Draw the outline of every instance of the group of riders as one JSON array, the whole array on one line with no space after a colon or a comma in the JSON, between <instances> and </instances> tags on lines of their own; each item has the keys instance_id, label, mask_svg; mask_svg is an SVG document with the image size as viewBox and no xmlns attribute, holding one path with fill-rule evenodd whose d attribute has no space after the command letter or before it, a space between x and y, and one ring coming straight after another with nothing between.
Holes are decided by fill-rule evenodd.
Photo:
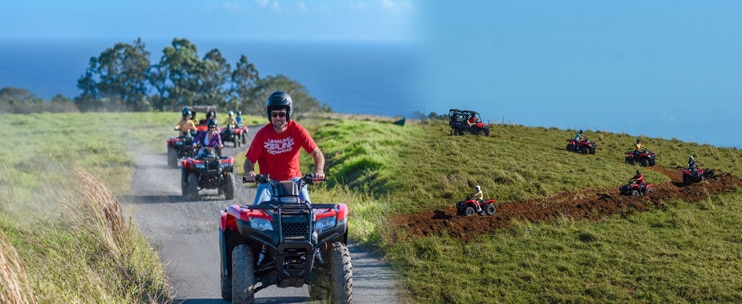
<instances>
[{"instance_id":1,"label":"group of riders","mask_svg":"<svg viewBox=\"0 0 742 304\"><path fill-rule=\"evenodd\" d=\"M179 131L179 136L184 137L193 137L194 142L201 147L196 157L203 158L212 151L216 152L219 155L223 145L220 135L217 128L218 124L215 111L207 111L205 122L207 129L205 132L199 132L195 122L195 113L185 106L182 110L182 118L175 127L175 130ZM234 111L229 111L227 119L224 124L231 128L235 128L242 125L242 113L238 110L236 117Z\"/></svg>"},{"instance_id":2,"label":"group of riders","mask_svg":"<svg viewBox=\"0 0 742 304\"><path fill-rule=\"evenodd\" d=\"M637 170L635 175L629 180L629 184L635 183L639 185L639 186L643 186L645 183L644 177L640 170ZM636 141L633 147L634 148L633 153L635 158L639 158L639 156L643 147L640 139L636 139ZM694 174L696 174L698 168L695 161L694 157L690 156L688 161L687 168ZM588 138L583 136L583 130L579 130L575 136L574 140L578 142L585 140Z\"/></svg>"}]
</instances>

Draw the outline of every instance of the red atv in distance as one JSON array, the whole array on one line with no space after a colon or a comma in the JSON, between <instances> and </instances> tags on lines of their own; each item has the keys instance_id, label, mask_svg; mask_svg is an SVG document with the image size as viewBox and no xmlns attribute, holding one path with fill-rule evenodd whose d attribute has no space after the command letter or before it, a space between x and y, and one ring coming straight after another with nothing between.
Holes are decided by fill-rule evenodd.
<instances>
[{"instance_id":1,"label":"red atv in distance","mask_svg":"<svg viewBox=\"0 0 742 304\"><path fill-rule=\"evenodd\" d=\"M194 134L188 134L186 135L182 135L178 137L169 138L167 141L167 146L168 154L167 159L168 167L173 168L177 168L179 159L187 157L191 157L195 156L198 149L198 144L194 140ZM180 131L177 128L176 131Z\"/></svg>"},{"instance_id":2,"label":"red atv in distance","mask_svg":"<svg viewBox=\"0 0 742 304\"><path fill-rule=\"evenodd\" d=\"M468 196L465 200L457 202L456 207L458 216L471 216L478 212L481 215L491 215L495 214L496 210L495 204L496 200L494 199L488 199L480 203L476 198L475 200L472 196Z\"/></svg>"},{"instance_id":3,"label":"red atv in distance","mask_svg":"<svg viewBox=\"0 0 742 304\"><path fill-rule=\"evenodd\" d=\"M653 192L653 184L648 183L646 184L640 184L636 183L633 179L628 181L628 184L620 186L619 189L621 195L628 195L632 196L641 195L647 194Z\"/></svg>"},{"instance_id":4,"label":"red atv in distance","mask_svg":"<svg viewBox=\"0 0 742 304\"><path fill-rule=\"evenodd\" d=\"M683 178L683 182L686 186L692 183L699 182L703 181L704 179L705 170L700 168L696 168L692 170L686 168L682 170Z\"/></svg>"},{"instance_id":5,"label":"red atv in distance","mask_svg":"<svg viewBox=\"0 0 742 304\"><path fill-rule=\"evenodd\" d=\"M234 197L235 184L234 169L234 159L232 156L222 157L217 155L213 148L203 148L208 151L202 157L190 157L181 161L181 183L182 195L187 197L191 200L195 200L199 198L199 191L205 189L218 189L218 195L224 195L226 200L232 200Z\"/></svg>"},{"instance_id":6,"label":"red atv in distance","mask_svg":"<svg viewBox=\"0 0 742 304\"><path fill-rule=\"evenodd\" d=\"M632 165L638 163L644 167L651 166L655 166L656 156L655 152L650 152L646 149L645 149L641 151L629 151L625 152L626 156L625 159L625 163Z\"/></svg>"},{"instance_id":7,"label":"red atv in distance","mask_svg":"<svg viewBox=\"0 0 742 304\"><path fill-rule=\"evenodd\" d=\"M584 154L595 154L596 148L597 148L597 144L593 142L589 141L589 140L586 136L584 140L579 141L574 139L567 139L568 143L565 150L572 152L578 152Z\"/></svg>"}]
</instances>

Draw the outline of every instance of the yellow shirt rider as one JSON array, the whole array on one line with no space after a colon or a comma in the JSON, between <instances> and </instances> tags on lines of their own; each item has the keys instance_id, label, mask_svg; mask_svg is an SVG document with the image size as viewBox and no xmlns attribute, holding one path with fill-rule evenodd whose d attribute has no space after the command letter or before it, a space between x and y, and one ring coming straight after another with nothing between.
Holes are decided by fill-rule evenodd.
<instances>
[{"instance_id":1,"label":"yellow shirt rider","mask_svg":"<svg viewBox=\"0 0 742 304\"><path fill-rule=\"evenodd\" d=\"M183 110L183 116L179 123L175 126L175 129L180 131L180 135L184 135L191 134L191 132L196 132L197 130L195 123L191 120L191 113L189 109L185 108Z\"/></svg>"}]
</instances>

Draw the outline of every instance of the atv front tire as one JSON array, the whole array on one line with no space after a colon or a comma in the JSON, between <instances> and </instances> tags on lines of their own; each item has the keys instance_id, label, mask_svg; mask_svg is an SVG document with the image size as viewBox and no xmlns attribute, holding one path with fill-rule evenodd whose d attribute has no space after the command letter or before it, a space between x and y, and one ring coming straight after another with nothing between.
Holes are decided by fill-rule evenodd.
<instances>
[{"instance_id":1,"label":"atv front tire","mask_svg":"<svg viewBox=\"0 0 742 304\"><path fill-rule=\"evenodd\" d=\"M330 262L330 303L352 303L352 275L353 277L351 258L350 253L346 245L340 242L335 242L330 245L329 264Z\"/></svg>"},{"instance_id":2,"label":"atv front tire","mask_svg":"<svg viewBox=\"0 0 742 304\"><path fill-rule=\"evenodd\" d=\"M580 151L583 154L589 154L589 150L591 149L587 148L589 147L583 146Z\"/></svg>"},{"instance_id":3,"label":"atv front tire","mask_svg":"<svg viewBox=\"0 0 742 304\"><path fill-rule=\"evenodd\" d=\"M643 159L642 159L640 164L641 164L642 167L646 167L649 166L649 160L645 158Z\"/></svg>"},{"instance_id":4,"label":"atv front tire","mask_svg":"<svg viewBox=\"0 0 742 304\"><path fill-rule=\"evenodd\" d=\"M230 200L234 199L235 179L235 175L231 172L225 174L225 184L223 189L225 197L226 200Z\"/></svg>"},{"instance_id":5,"label":"atv front tire","mask_svg":"<svg viewBox=\"0 0 742 304\"><path fill-rule=\"evenodd\" d=\"M571 152L575 151L575 145L570 143L570 144L567 145L566 148L567 151Z\"/></svg>"},{"instance_id":6,"label":"atv front tire","mask_svg":"<svg viewBox=\"0 0 742 304\"><path fill-rule=\"evenodd\" d=\"M484 209L484 210L487 215L491 215L495 214L496 210L496 207L492 204L488 204Z\"/></svg>"},{"instance_id":7,"label":"atv front tire","mask_svg":"<svg viewBox=\"0 0 742 304\"><path fill-rule=\"evenodd\" d=\"M232 252L232 303L237 304L250 304L254 303L254 294L253 286L255 282L254 271L254 262L252 250L246 245L242 244L234 248Z\"/></svg>"},{"instance_id":8,"label":"atv front tire","mask_svg":"<svg viewBox=\"0 0 742 304\"><path fill-rule=\"evenodd\" d=\"M467 206L465 209L464 214L467 216L472 216L476 213L475 208L471 207L472 206Z\"/></svg>"},{"instance_id":9,"label":"atv front tire","mask_svg":"<svg viewBox=\"0 0 742 304\"><path fill-rule=\"evenodd\" d=\"M188 196L189 200L196 200L199 198L198 189L198 178L195 173L191 173L188 177Z\"/></svg>"}]
</instances>

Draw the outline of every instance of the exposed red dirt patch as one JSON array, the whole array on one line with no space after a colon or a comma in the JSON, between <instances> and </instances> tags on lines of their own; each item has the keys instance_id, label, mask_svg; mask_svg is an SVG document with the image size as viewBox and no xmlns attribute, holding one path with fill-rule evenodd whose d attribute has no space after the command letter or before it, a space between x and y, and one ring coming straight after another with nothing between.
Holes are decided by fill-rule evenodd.
<instances>
[{"instance_id":1,"label":"exposed red dirt patch","mask_svg":"<svg viewBox=\"0 0 742 304\"><path fill-rule=\"evenodd\" d=\"M482 216L458 217L452 202L452 208L400 215L392 218L391 222L411 236L425 236L446 233L452 237L471 242L475 235L487 233L497 229L511 226L514 221L543 222L550 222L563 218L596 220L608 215L618 214L625 216L657 207L673 200L696 202L707 198L714 194L734 192L742 186L742 180L735 176L727 173L710 173L705 181L686 186L682 184L682 174L679 169L674 170L658 167L649 167L649 169L665 174L672 178L670 182L654 185L654 192L643 196L623 196L618 193L618 187L600 190L588 189L577 192L562 193L549 197L520 201L501 203L497 205L497 212L491 216ZM398 236L404 237L404 232Z\"/></svg>"}]
</instances>

